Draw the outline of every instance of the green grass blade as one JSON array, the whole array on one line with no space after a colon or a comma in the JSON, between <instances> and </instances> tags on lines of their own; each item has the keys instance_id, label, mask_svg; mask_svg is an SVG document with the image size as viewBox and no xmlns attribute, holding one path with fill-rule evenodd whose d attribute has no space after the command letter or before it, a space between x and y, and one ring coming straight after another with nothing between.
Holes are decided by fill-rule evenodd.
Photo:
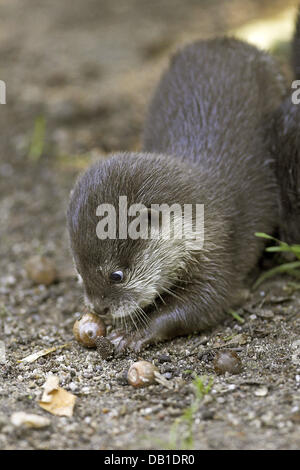
<instances>
[{"instance_id":1,"label":"green grass blade","mask_svg":"<svg viewBox=\"0 0 300 470\"><path fill-rule=\"evenodd\" d=\"M234 317L232 318L235 318L239 323L243 324L245 321L238 313L230 309L229 311L228 309L228 313Z\"/></svg>"},{"instance_id":2,"label":"green grass blade","mask_svg":"<svg viewBox=\"0 0 300 470\"><path fill-rule=\"evenodd\" d=\"M28 154L29 159L35 161L39 160L43 153L45 145L45 141L46 123L45 118L42 116L38 116L35 121L33 133L29 149Z\"/></svg>"},{"instance_id":3,"label":"green grass blade","mask_svg":"<svg viewBox=\"0 0 300 470\"><path fill-rule=\"evenodd\" d=\"M258 287L262 282L271 277L279 273L283 273L284 272L292 274L294 274L293 270L300 268L300 261L296 261L294 262L286 263L278 266L268 271L260 276L253 286L254 289Z\"/></svg>"}]
</instances>

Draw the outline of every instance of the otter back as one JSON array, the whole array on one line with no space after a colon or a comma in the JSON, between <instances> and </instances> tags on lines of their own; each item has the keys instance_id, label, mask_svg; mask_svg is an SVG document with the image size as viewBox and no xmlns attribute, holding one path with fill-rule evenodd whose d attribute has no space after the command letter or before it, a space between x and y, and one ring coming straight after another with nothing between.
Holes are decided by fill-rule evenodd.
<instances>
[{"instance_id":1,"label":"otter back","mask_svg":"<svg viewBox=\"0 0 300 470\"><path fill-rule=\"evenodd\" d=\"M236 250L237 261L244 265L246 251L249 264L253 264L261 247L253 235L255 231L265 231L271 234L278 221L277 192L270 150L265 138L265 132L268 122L268 116L282 101L286 87L274 59L267 54L244 42L230 38L223 38L206 41L199 41L188 46L174 56L168 69L164 74L158 86L150 105L144 132L144 151L169 154L195 165L206 174L208 180L217 174L218 184L207 188L208 193L222 205L222 211L231 222L233 239ZM250 267L246 261L246 271Z\"/></svg>"}]
</instances>

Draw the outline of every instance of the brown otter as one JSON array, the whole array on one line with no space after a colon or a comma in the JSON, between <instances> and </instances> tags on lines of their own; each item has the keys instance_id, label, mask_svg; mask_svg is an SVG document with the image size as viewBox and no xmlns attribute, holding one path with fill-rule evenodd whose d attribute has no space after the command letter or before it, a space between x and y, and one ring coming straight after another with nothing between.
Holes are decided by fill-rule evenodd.
<instances>
[{"instance_id":1,"label":"brown otter","mask_svg":"<svg viewBox=\"0 0 300 470\"><path fill-rule=\"evenodd\" d=\"M237 292L247 274L255 265L263 249L263 241L253 234L257 231L272 233L278 222L278 191L271 162L272 158L265 138L266 118L281 104L285 91L284 81L275 62L269 55L246 43L232 38L221 38L205 41L199 41L185 47L174 56L169 67L161 78L149 108L145 126L142 152L120 153L93 165L78 180L72 193L68 211L68 223L71 247L76 267L82 279L87 304L100 315L120 320L122 328L110 336L119 351L127 347L138 351L145 345L203 329L219 322L228 308L234 304ZM96 230L99 219L96 213L98 206L104 203L119 207L119 196L127 196L128 204L141 203L150 210L152 204L204 204L204 246L188 239L171 239L160 237L153 239L110 238L102 240L97 237ZM174 225L179 221L173 216Z\"/></svg>"},{"instance_id":2,"label":"brown otter","mask_svg":"<svg viewBox=\"0 0 300 470\"><path fill-rule=\"evenodd\" d=\"M300 102L299 98L300 72L300 10L299 8L294 37L292 43L292 62L294 78L299 81L296 85L298 89L292 88L286 98L275 112L270 121L270 129L269 136L271 144L271 151L275 161L275 166L279 189L279 206L280 210L279 231L279 236L281 240L290 243L300 243Z\"/></svg>"}]
</instances>

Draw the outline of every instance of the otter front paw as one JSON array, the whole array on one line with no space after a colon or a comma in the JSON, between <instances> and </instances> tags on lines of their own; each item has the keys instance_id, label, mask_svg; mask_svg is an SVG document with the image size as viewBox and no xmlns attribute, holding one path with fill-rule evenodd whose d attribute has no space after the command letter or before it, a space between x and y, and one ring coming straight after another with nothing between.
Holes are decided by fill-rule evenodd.
<instances>
[{"instance_id":1,"label":"otter front paw","mask_svg":"<svg viewBox=\"0 0 300 470\"><path fill-rule=\"evenodd\" d=\"M108 335L108 339L112 342L115 348L115 355L120 355L126 351L126 350L130 350L138 353L148 345L151 344L152 340L151 336L141 333L143 332L138 332L119 330L115 330Z\"/></svg>"}]
</instances>

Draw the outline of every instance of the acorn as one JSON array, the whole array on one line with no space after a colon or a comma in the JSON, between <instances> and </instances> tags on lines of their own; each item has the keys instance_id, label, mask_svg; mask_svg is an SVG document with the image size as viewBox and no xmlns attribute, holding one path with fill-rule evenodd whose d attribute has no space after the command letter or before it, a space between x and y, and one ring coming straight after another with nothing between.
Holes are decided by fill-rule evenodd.
<instances>
[{"instance_id":1,"label":"acorn","mask_svg":"<svg viewBox=\"0 0 300 470\"><path fill-rule=\"evenodd\" d=\"M237 374L241 372L242 368L242 363L239 357L236 352L229 350L222 350L217 352L214 361L214 369L217 374L225 374L226 371L232 374Z\"/></svg>"},{"instance_id":2,"label":"acorn","mask_svg":"<svg viewBox=\"0 0 300 470\"><path fill-rule=\"evenodd\" d=\"M158 369L151 363L147 361L139 361L132 364L128 371L127 378L129 384L135 387L144 387L155 383L155 372L158 372Z\"/></svg>"},{"instance_id":3,"label":"acorn","mask_svg":"<svg viewBox=\"0 0 300 470\"><path fill-rule=\"evenodd\" d=\"M73 327L73 332L75 337L77 341L86 347L96 347L96 339L102 336L106 336L106 328L104 322L96 315L92 313L87 313L82 316L80 320L76 320Z\"/></svg>"},{"instance_id":4,"label":"acorn","mask_svg":"<svg viewBox=\"0 0 300 470\"><path fill-rule=\"evenodd\" d=\"M54 263L51 258L44 256L36 255L31 257L26 261L25 265L25 269L28 277L36 283L39 284L49 285L58 279L58 274Z\"/></svg>"}]
</instances>

